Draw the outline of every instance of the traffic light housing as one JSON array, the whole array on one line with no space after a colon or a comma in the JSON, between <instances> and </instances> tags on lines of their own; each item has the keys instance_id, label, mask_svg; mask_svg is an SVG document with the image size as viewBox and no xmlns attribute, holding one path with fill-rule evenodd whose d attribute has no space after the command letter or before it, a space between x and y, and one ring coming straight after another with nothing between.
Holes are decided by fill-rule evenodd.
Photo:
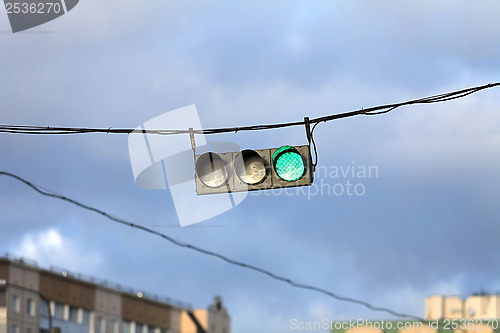
<instances>
[{"instance_id":1,"label":"traffic light housing","mask_svg":"<svg viewBox=\"0 0 500 333\"><path fill-rule=\"evenodd\" d=\"M277 148L254 150L247 149L237 152L231 152L221 153L209 152L199 155L195 155L195 173L196 191L198 195L247 191L302 186L310 186L313 181L313 171L309 145L302 146L284 146Z\"/></svg>"}]
</instances>

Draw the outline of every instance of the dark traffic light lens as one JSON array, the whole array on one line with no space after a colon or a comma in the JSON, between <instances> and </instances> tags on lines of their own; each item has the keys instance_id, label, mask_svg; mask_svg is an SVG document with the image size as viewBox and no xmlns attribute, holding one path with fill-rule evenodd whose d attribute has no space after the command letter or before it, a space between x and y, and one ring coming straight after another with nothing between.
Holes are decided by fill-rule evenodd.
<instances>
[{"instance_id":1,"label":"dark traffic light lens","mask_svg":"<svg viewBox=\"0 0 500 333\"><path fill-rule=\"evenodd\" d=\"M209 152L200 156L196 162L196 166L195 167L197 176L202 183L208 187L215 188L225 185L228 181L228 173L225 165L223 160L218 154Z\"/></svg>"},{"instance_id":2,"label":"dark traffic light lens","mask_svg":"<svg viewBox=\"0 0 500 333\"><path fill-rule=\"evenodd\" d=\"M295 181L299 179L303 176L305 172L305 168L304 161L302 157L298 151L294 147L288 146L283 146L277 149L273 155L273 163L276 173L282 180L289 181Z\"/></svg>"},{"instance_id":3,"label":"dark traffic light lens","mask_svg":"<svg viewBox=\"0 0 500 333\"><path fill-rule=\"evenodd\" d=\"M254 185L259 183L263 181L266 177L266 167L265 162L261 156L256 152L252 150L244 150L238 154L235 159L234 164L235 171L239 179L245 183L250 185Z\"/></svg>"}]
</instances>

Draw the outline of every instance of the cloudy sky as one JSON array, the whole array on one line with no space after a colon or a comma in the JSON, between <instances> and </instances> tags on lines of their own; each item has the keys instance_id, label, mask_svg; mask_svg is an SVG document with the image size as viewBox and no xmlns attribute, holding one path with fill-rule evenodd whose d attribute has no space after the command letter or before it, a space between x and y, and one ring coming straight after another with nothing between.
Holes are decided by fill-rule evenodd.
<instances>
[{"instance_id":1,"label":"cloudy sky","mask_svg":"<svg viewBox=\"0 0 500 333\"><path fill-rule=\"evenodd\" d=\"M265 2L82 0L71 12L49 23L24 32L12 34L6 12L0 12L0 124L133 128L158 115L195 103L204 128L296 121L388 103L392 103L500 81L500 1L469 1L269 1ZM97 134L65 136L33 136L0 133L0 169L20 175L43 187L182 240L296 280L401 312L424 316L424 297L433 294L456 294L464 296L481 289L500 292L500 210L500 88L492 88L453 102L406 107L378 117L356 117L318 125L315 133L321 169L374 166L378 172L367 178L318 173L310 190L291 195L272 190L251 195L232 210L191 227L181 228L169 190L147 190L136 186L129 159L127 135ZM230 313L234 333L290 331L290 320L387 319L388 315L286 285L268 277L176 246L152 235L112 223L102 217L57 200L43 197L13 179L0 177L0 250L34 259L42 266L56 265L190 303L195 307L206 307L215 295L222 296ZM232 142L244 148L263 148L306 143L303 127L211 136L210 140ZM326 189L344 185L348 181L365 189L363 195L334 195Z\"/></svg>"}]
</instances>

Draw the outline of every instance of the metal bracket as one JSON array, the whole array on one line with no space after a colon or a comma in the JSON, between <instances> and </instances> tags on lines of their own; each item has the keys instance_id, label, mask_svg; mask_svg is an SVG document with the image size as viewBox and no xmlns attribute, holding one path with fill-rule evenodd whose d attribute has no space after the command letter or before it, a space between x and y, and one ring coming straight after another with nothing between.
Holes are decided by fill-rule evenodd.
<instances>
[{"instance_id":1,"label":"metal bracket","mask_svg":"<svg viewBox=\"0 0 500 333\"><path fill-rule=\"evenodd\" d=\"M309 145L311 144L312 139L310 126L310 122L309 117L304 117L304 121L306 130L306 135Z\"/></svg>"},{"instance_id":2,"label":"metal bracket","mask_svg":"<svg viewBox=\"0 0 500 333\"><path fill-rule=\"evenodd\" d=\"M192 127L190 127L189 130L191 145L192 149L194 154L196 154L196 146L194 134L194 131Z\"/></svg>"},{"instance_id":3,"label":"metal bracket","mask_svg":"<svg viewBox=\"0 0 500 333\"><path fill-rule=\"evenodd\" d=\"M312 136L309 117L304 117L304 121L306 132L306 136L308 141L309 149L309 154L308 159L309 157L309 163L311 167L312 171L311 178L315 171L315 165L312 164L311 148Z\"/></svg>"}]
</instances>

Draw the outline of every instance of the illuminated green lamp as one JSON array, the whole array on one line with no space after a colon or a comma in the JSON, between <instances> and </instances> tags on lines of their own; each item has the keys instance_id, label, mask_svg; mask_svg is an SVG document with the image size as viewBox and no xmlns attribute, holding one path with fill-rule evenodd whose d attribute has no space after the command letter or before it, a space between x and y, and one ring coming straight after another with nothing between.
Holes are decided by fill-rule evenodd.
<instances>
[{"instance_id":1,"label":"illuminated green lamp","mask_svg":"<svg viewBox=\"0 0 500 333\"><path fill-rule=\"evenodd\" d=\"M273 164L276 174L283 180L291 182L295 181L299 179L303 176L305 172L305 168L304 161L301 155L296 148L289 146L283 146L277 149L273 155Z\"/></svg>"}]
</instances>

